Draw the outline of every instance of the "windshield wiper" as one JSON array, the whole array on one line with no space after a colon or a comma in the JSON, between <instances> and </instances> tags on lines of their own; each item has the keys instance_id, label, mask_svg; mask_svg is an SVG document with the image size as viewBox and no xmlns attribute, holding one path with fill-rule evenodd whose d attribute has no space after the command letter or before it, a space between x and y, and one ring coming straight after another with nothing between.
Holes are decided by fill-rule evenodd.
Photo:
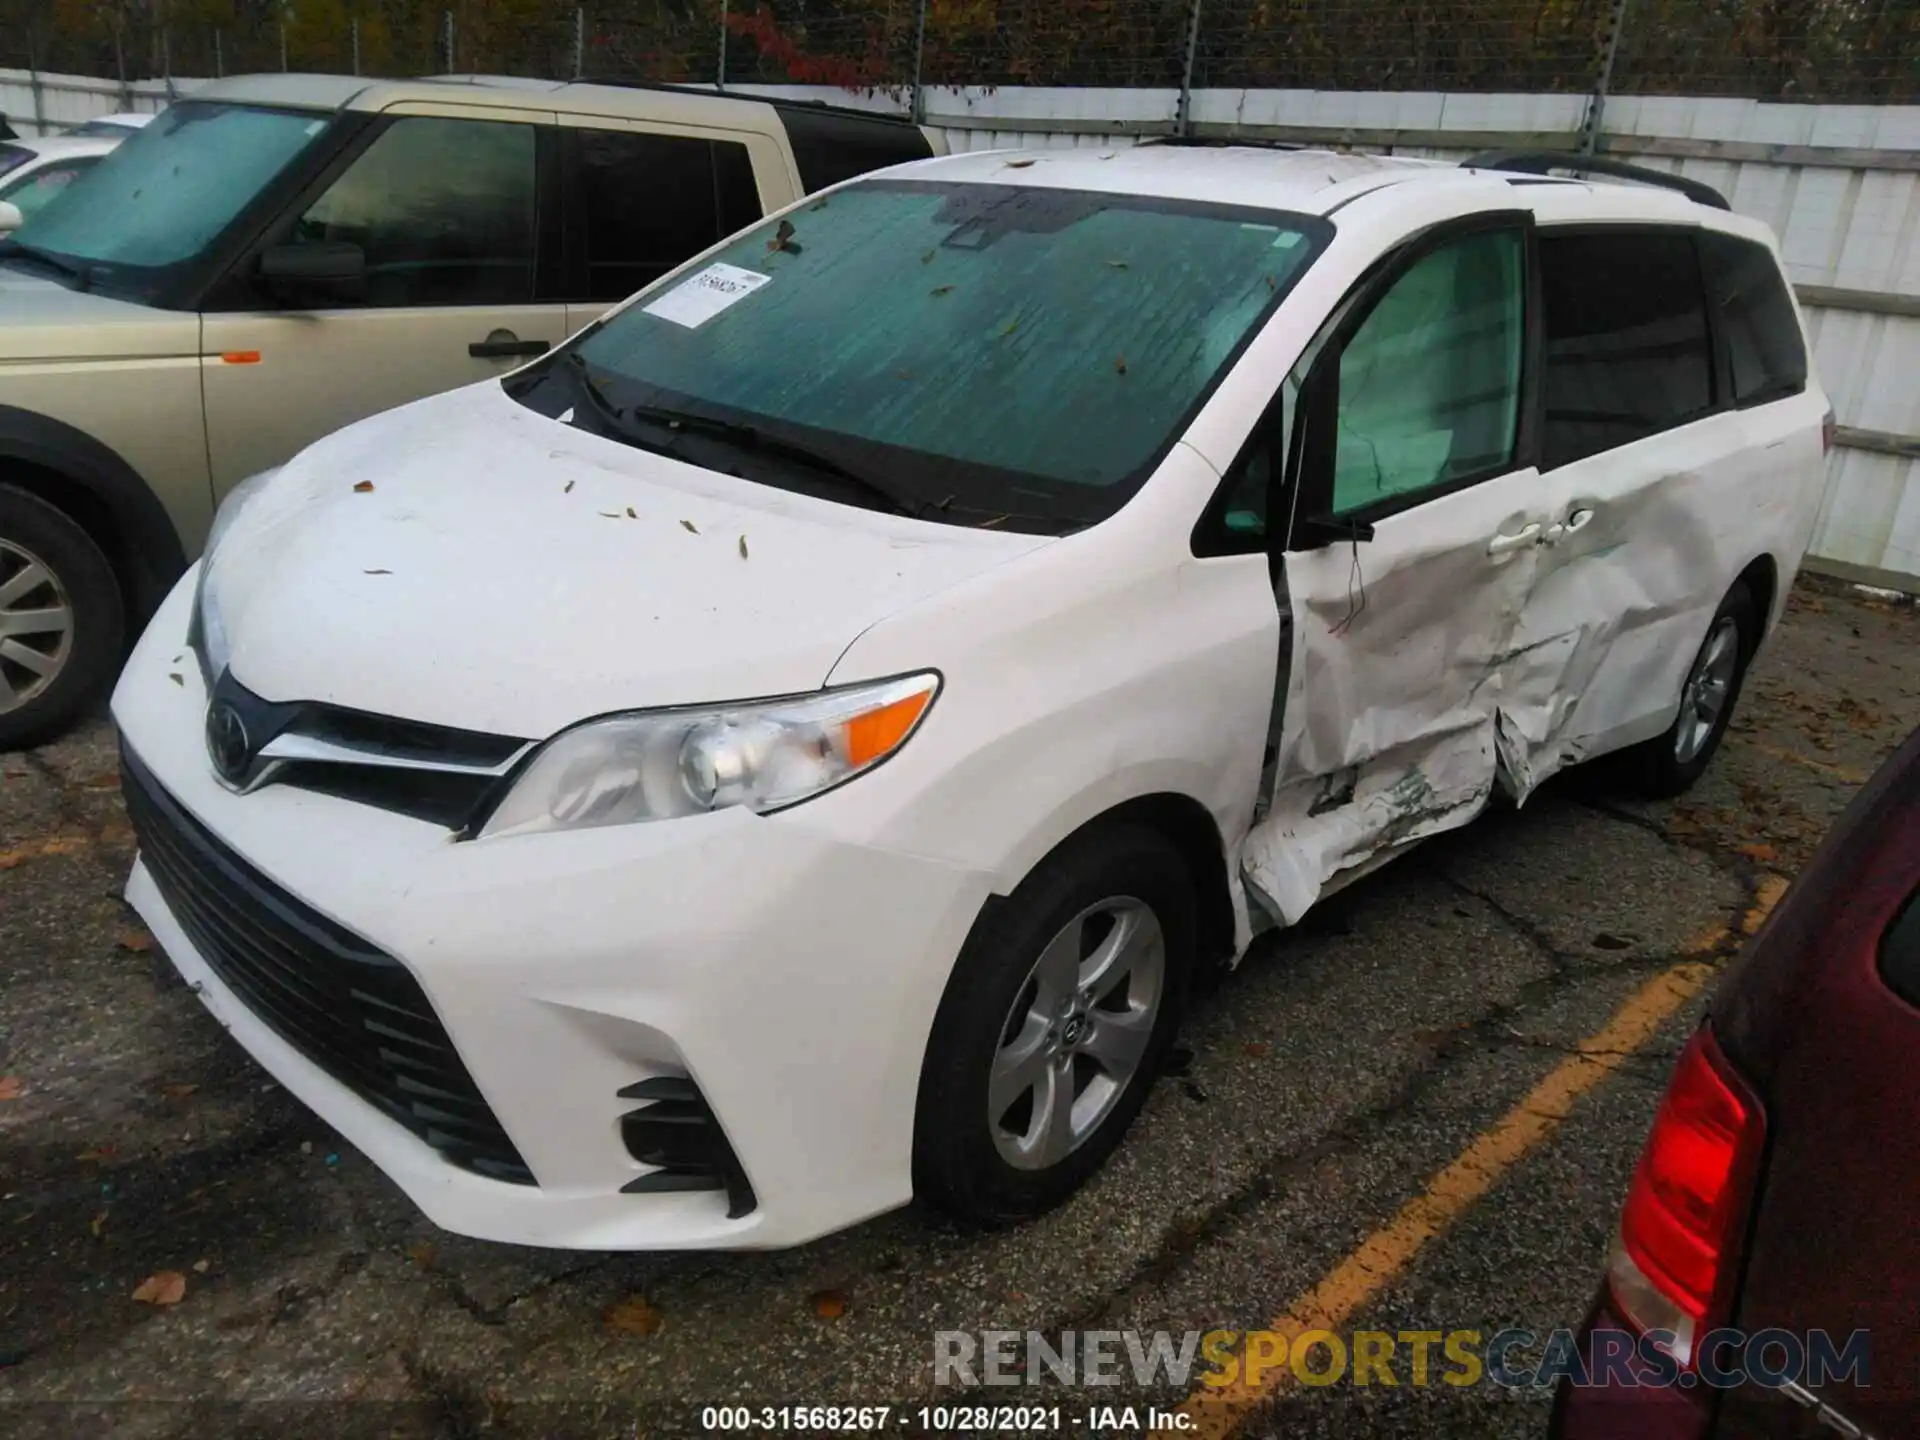
<instances>
[{"instance_id":1,"label":"windshield wiper","mask_svg":"<svg viewBox=\"0 0 1920 1440\"><path fill-rule=\"evenodd\" d=\"M72 278L76 283L76 288L83 292L89 289L91 282L91 267L66 260L48 251L26 245L10 237L0 243L0 260L22 257Z\"/></svg>"},{"instance_id":2,"label":"windshield wiper","mask_svg":"<svg viewBox=\"0 0 1920 1440\"><path fill-rule=\"evenodd\" d=\"M731 445L750 452L790 461L825 474L882 502L895 513L918 517L925 505L871 475L853 469L831 455L803 443L776 436L752 424L692 414L662 407L632 406L624 412L628 419L661 426L677 433L690 433Z\"/></svg>"},{"instance_id":3,"label":"windshield wiper","mask_svg":"<svg viewBox=\"0 0 1920 1440\"><path fill-rule=\"evenodd\" d=\"M566 353L575 380L602 425L630 442L672 455L674 445L654 443L634 432L635 423L666 430L671 435L696 435L754 453L797 463L876 500L895 513L918 518L927 507L923 503L817 449L769 433L752 424L699 415L664 407L640 405L621 407L612 401L589 373L588 364L577 349Z\"/></svg>"}]
</instances>

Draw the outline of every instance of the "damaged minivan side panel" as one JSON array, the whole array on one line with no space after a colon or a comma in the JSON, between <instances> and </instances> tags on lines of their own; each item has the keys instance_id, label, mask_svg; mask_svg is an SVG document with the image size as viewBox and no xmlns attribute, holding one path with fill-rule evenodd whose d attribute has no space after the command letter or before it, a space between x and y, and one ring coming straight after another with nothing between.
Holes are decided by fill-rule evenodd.
<instances>
[{"instance_id":1,"label":"damaged minivan side panel","mask_svg":"<svg viewBox=\"0 0 1920 1440\"><path fill-rule=\"evenodd\" d=\"M1296 923L1332 880L1407 843L1464 824L1481 811L1495 786L1497 706L1516 628L1533 574L1539 483L1522 434L1528 223L1523 215L1481 215L1431 232L1373 281L1305 375L1290 459L1294 515L1282 582L1292 638L1270 803L1245 845L1243 873L1251 893L1283 924Z\"/></svg>"}]
</instances>

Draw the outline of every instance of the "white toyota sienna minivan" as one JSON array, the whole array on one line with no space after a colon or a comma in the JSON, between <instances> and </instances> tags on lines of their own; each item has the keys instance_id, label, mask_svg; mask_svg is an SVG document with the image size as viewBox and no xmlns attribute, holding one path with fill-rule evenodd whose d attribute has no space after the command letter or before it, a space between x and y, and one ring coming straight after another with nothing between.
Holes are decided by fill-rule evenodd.
<instances>
[{"instance_id":1,"label":"white toyota sienna minivan","mask_svg":"<svg viewBox=\"0 0 1920 1440\"><path fill-rule=\"evenodd\" d=\"M513 1242L600 1249L791 1245L921 1196L979 1222L1014 1221L1058 1203L1102 1162L1140 1109L1178 1023L1189 978L1383 861L1602 753L1650 791L1676 793L1707 765L1800 562L1814 520L1830 419L1769 234L1698 183L1598 164L1569 179L1540 157L1487 157L1462 165L1252 148L1152 145L1130 150L967 154L884 170L804 200L683 265L532 365L347 427L229 498L205 554L154 617L113 700L140 854L127 893L178 968L239 1042L451 1230Z\"/></svg>"}]
</instances>

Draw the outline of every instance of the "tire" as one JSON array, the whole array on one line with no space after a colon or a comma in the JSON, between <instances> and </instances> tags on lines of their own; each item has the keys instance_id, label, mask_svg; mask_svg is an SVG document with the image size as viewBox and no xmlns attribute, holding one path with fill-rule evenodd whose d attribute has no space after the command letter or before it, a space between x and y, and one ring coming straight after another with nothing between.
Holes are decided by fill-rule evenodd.
<instances>
[{"instance_id":1,"label":"tire","mask_svg":"<svg viewBox=\"0 0 1920 1440\"><path fill-rule=\"evenodd\" d=\"M916 1196L969 1223L994 1227L1035 1217L1062 1202L1100 1167L1139 1113L1178 1027L1196 950L1196 896L1181 852L1156 832L1136 825L1116 825L1077 837L1045 860L1006 900L989 904L963 948L933 1024L917 1100L913 1168ZM1130 958L1123 983L1099 971L1100 958L1117 948ZM1074 1089L1064 1123L1046 1097L1064 1094L1062 1076ZM1057 1004L1071 970L1069 1014Z\"/></svg>"},{"instance_id":2,"label":"tire","mask_svg":"<svg viewBox=\"0 0 1920 1440\"><path fill-rule=\"evenodd\" d=\"M1632 789L1649 798L1670 798L1685 792L1701 777L1719 747L1738 702L1746 671L1760 639L1761 615L1745 583L1736 583L1716 611L1683 685L1680 709L1672 726L1660 736L1623 753ZM1703 715L1702 677L1710 668L1720 674L1718 705L1709 718Z\"/></svg>"},{"instance_id":3,"label":"tire","mask_svg":"<svg viewBox=\"0 0 1920 1440\"><path fill-rule=\"evenodd\" d=\"M0 750L21 749L56 736L102 696L118 671L127 623L121 593L108 559L85 531L59 510L28 492L0 483Z\"/></svg>"}]
</instances>

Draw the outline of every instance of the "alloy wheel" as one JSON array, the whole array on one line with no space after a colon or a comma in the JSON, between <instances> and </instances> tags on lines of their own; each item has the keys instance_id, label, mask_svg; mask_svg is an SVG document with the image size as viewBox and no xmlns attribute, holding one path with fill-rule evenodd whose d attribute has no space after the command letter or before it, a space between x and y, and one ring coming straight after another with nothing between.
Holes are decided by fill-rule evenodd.
<instances>
[{"instance_id":1,"label":"alloy wheel","mask_svg":"<svg viewBox=\"0 0 1920 1440\"><path fill-rule=\"evenodd\" d=\"M0 714L16 710L42 695L65 667L73 649L74 613L71 600L55 571L31 552L15 542L0 537Z\"/></svg>"},{"instance_id":2,"label":"alloy wheel","mask_svg":"<svg viewBox=\"0 0 1920 1440\"><path fill-rule=\"evenodd\" d=\"M1094 1134L1136 1078L1153 1035L1166 985L1166 939L1153 909L1138 899L1114 896L1086 908L1065 925L1042 950L1006 1017L988 1083L988 1122L998 1152L1013 1168L1043 1170L1060 1162Z\"/></svg>"},{"instance_id":3,"label":"alloy wheel","mask_svg":"<svg viewBox=\"0 0 1920 1440\"><path fill-rule=\"evenodd\" d=\"M1739 626L1734 616L1726 615L1718 622L1703 646L1684 690L1680 720L1675 730L1675 757L1683 765L1693 760L1705 748L1727 708L1739 661Z\"/></svg>"}]
</instances>

